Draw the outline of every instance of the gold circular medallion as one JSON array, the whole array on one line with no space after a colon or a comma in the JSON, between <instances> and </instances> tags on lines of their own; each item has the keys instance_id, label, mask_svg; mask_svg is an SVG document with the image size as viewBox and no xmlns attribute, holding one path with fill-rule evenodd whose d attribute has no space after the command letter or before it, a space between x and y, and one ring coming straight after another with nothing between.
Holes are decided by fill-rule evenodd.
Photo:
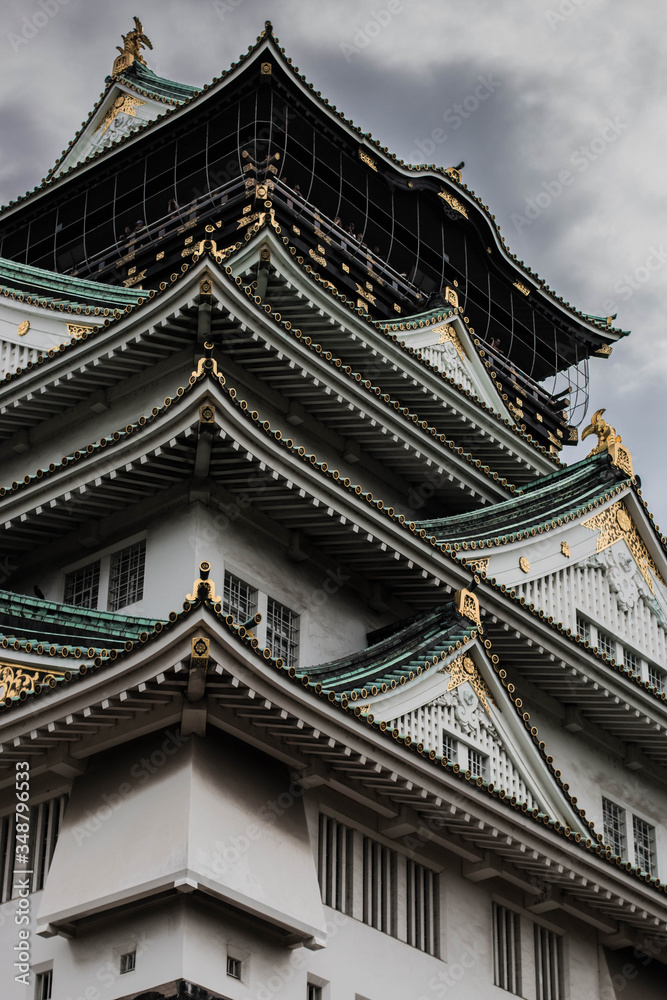
<instances>
[{"instance_id":1,"label":"gold circular medallion","mask_svg":"<svg viewBox=\"0 0 667 1000\"><path fill-rule=\"evenodd\" d=\"M473 660L469 657L465 657L463 663L464 668L466 672L471 675L475 673L475 666Z\"/></svg>"},{"instance_id":2,"label":"gold circular medallion","mask_svg":"<svg viewBox=\"0 0 667 1000\"><path fill-rule=\"evenodd\" d=\"M26 335L30 328L30 322L27 320L23 320L18 326L17 331L19 336L23 336Z\"/></svg>"},{"instance_id":3,"label":"gold circular medallion","mask_svg":"<svg viewBox=\"0 0 667 1000\"><path fill-rule=\"evenodd\" d=\"M623 508L619 508L616 515L616 519L618 524L622 531L627 532L630 528L632 523L630 517L627 512Z\"/></svg>"},{"instance_id":4,"label":"gold circular medallion","mask_svg":"<svg viewBox=\"0 0 667 1000\"><path fill-rule=\"evenodd\" d=\"M528 573L530 570L530 564L528 559L524 556L522 556L519 561L519 565L521 569L524 573Z\"/></svg>"}]
</instances>

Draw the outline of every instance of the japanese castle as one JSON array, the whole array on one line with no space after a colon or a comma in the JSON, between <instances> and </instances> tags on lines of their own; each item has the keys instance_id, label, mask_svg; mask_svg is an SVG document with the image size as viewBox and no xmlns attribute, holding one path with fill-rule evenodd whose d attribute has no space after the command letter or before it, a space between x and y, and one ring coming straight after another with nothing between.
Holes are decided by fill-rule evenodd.
<instances>
[{"instance_id":1,"label":"japanese castle","mask_svg":"<svg viewBox=\"0 0 667 1000\"><path fill-rule=\"evenodd\" d=\"M0 979L5 1000L501 1000L649 1000L665 996L667 952L667 541L655 524L628 451L598 399L588 407L588 364L602 364L627 332L566 302L508 248L489 209L464 183L465 166L408 165L354 125L297 71L268 24L244 56L201 90L157 76L145 63L151 43L135 18L95 107L41 184L0 210L0 637ZM590 436L589 457L565 465L566 448Z\"/></svg>"}]
</instances>

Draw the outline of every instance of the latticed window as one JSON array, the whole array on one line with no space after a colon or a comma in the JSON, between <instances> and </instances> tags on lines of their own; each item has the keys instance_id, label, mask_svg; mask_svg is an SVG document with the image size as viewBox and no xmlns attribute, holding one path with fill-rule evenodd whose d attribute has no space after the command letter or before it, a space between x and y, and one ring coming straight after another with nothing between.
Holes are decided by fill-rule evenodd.
<instances>
[{"instance_id":1,"label":"latticed window","mask_svg":"<svg viewBox=\"0 0 667 1000\"><path fill-rule=\"evenodd\" d=\"M488 759L485 755L474 749L470 749L468 752L468 768L473 775L484 778L485 779L487 775L487 763Z\"/></svg>"},{"instance_id":2,"label":"latticed window","mask_svg":"<svg viewBox=\"0 0 667 1000\"><path fill-rule=\"evenodd\" d=\"M576 623L577 633L581 636L582 640L590 640L590 624L581 616L577 614Z\"/></svg>"},{"instance_id":3,"label":"latticed window","mask_svg":"<svg viewBox=\"0 0 667 1000\"><path fill-rule=\"evenodd\" d=\"M516 995L521 995L521 961L520 918L518 914L494 902L493 907L494 955L494 979L495 985Z\"/></svg>"},{"instance_id":4,"label":"latticed window","mask_svg":"<svg viewBox=\"0 0 667 1000\"><path fill-rule=\"evenodd\" d=\"M535 923L534 928L536 983L536 992L537 1000L561 1000L564 996L564 985L562 947L562 940L560 936Z\"/></svg>"},{"instance_id":5,"label":"latticed window","mask_svg":"<svg viewBox=\"0 0 667 1000\"><path fill-rule=\"evenodd\" d=\"M120 974L125 974L136 970L136 951L132 951L124 954L120 956Z\"/></svg>"},{"instance_id":6,"label":"latticed window","mask_svg":"<svg viewBox=\"0 0 667 1000\"><path fill-rule=\"evenodd\" d=\"M296 666L298 646L298 628L299 616L282 604L269 597L267 601L266 636L266 642L274 657L281 657L287 667Z\"/></svg>"},{"instance_id":7,"label":"latticed window","mask_svg":"<svg viewBox=\"0 0 667 1000\"><path fill-rule=\"evenodd\" d=\"M229 572L225 572L223 596L223 610L225 614L232 614L236 622L246 622L255 613L257 593L251 586Z\"/></svg>"},{"instance_id":8,"label":"latticed window","mask_svg":"<svg viewBox=\"0 0 667 1000\"><path fill-rule=\"evenodd\" d=\"M635 654L623 648L623 664L626 669L629 669L635 673L639 672L638 671L637 662L637 658Z\"/></svg>"},{"instance_id":9,"label":"latticed window","mask_svg":"<svg viewBox=\"0 0 667 1000\"><path fill-rule=\"evenodd\" d=\"M344 913L350 913L352 906L352 883L354 862L353 855L353 831L332 817L320 813L319 822L318 859L318 874L322 899L325 904Z\"/></svg>"},{"instance_id":10,"label":"latticed window","mask_svg":"<svg viewBox=\"0 0 667 1000\"><path fill-rule=\"evenodd\" d=\"M142 600L143 596L145 561L145 540L141 541L112 555L111 563L108 606L110 611L116 611L126 606Z\"/></svg>"},{"instance_id":11,"label":"latticed window","mask_svg":"<svg viewBox=\"0 0 667 1000\"><path fill-rule=\"evenodd\" d=\"M96 609L98 605L100 566L101 562L97 561L68 573L65 578L64 603L80 607Z\"/></svg>"},{"instance_id":12,"label":"latticed window","mask_svg":"<svg viewBox=\"0 0 667 1000\"><path fill-rule=\"evenodd\" d=\"M313 984L308 984L307 989L307 1000L322 1000L323 995L322 988Z\"/></svg>"},{"instance_id":13,"label":"latticed window","mask_svg":"<svg viewBox=\"0 0 667 1000\"><path fill-rule=\"evenodd\" d=\"M633 836L635 855L635 863L642 871L654 875L655 871L655 828L639 817L633 815Z\"/></svg>"},{"instance_id":14,"label":"latticed window","mask_svg":"<svg viewBox=\"0 0 667 1000\"><path fill-rule=\"evenodd\" d=\"M431 955L438 956L439 932L439 914L438 875L430 869L408 859L406 863L406 899L407 921L407 943Z\"/></svg>"},{"instance_id":15,"label":"latticed window","mask_svg":"<svg viewBox=\"0 0 667 1000\"><path fill-rule=\"evenodd\" d=\"M458 741L448 733L444 732L443 735L443 743L442 754L450 761L456 762L458 758Z\"/></svg>"},{"instance_id":16,"label":"latticed window","mask_svg":"<svg viewBox=\"0 0 667 1000\"><path fill-rule=\"evenodd\" d=\"M13 876L17 854L17 846L27 843L24 838L28 836L29 850L28 856L33 860L32 871L30 878L30 891L35 892L43 889L53 856L68 796L64 795L40 803L30 808L29 819L29 833L25 834L19 829L18 838L14 814L0 819L0 904L16 896L19 889Z\"/></svg>"},{"instance_id":17,"label":"latticed window","mask_svg":"<svg viewBox=\"0 0 667 1000\"><path fill-rule=\"evenodd\" d=\"M52 996L53 980L53 971L49 970L44 972L37 974L35 981L35 996L36 1000L51 1000Z\"/></svg>"},{"instance_id":18,"label":"latticed window","mask_svg":"<svg viewBox=\"0 0 667 1000\"><path fill-rule=\"evenodd\" d=\"M665 688L665 673L659 668L649 664L648 669L648 677L650 685L656 687L658 691L663 691Z\"/></svg>"},{"instance_id":19,"label":"latticed window","mask_svg":"<svg viewBox=\"0 0 667 1000\"><path fill-rule=\"evenodd\" d=\"M395 852L368 837L364 837L363 850L363 922L392 936L396 936L396 894L397 856Z\"/></svg>"},{"instance_id":20,"label":"latticed window","mask_svg":"<svg viewBox=\"0 0 667 1000\"><path fill-rule=\"evenodd\" d=\"M626 827L625 812L621 807L609 800L603 798L602 802L603 810L603 834L606 842L611 848L616 856L625 857L626 839L625 831Z\"/></svg>"},{"instance_id":21,"label":"latticed window","mask_svg":"<svg viewBox=\"0 0 667 1000\"><path fill-rule=\"evenodd\" d=\"M615 641L611 636L604 632L598 629L597 641L598 650L602 653L604 653L609 657L615 656Z\"/></svg>"}]
</instances>

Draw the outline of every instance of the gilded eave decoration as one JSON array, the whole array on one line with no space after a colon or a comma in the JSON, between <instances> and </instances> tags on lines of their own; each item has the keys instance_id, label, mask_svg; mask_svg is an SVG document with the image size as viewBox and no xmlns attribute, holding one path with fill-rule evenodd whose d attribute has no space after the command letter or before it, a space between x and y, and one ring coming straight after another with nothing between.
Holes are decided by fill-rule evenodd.
<instances>
[{"instance_id":1,"label":"gilded eave decoration","mask_svg":"<svg viewBox=\"0 0 667 1000\"><path fill-rule=\"evenodd\" d=\"M452 209L467 218L468 218L468 213L464 204L458 199L447 191L441 189L438 194Z\"/></svg>"},{"instance_id":2,"label":"gilded eave decoration","mask_svg":"<svg viewBox=\"0 0 667 1000\"><path fill-rule=\"evenodd\" d=\"M441 327L436 327L435 332L439 333L438 344L452 343L464 364L468 359L460 339L454 327L450 324L446 324Z\"/></svg>"},{"instance_id":3,"label":"gilded eave decoration","mask_svg":"<svg viewBox=\"0 0 667 1000\"><path fill-rule=\"evenodd\" d=\"M599 553L619 541L624 540L652 594L656 594L651 572L659 582L664 583L657 566L641 537L624 502L619 501L583 522L583 526L600 532L595 551Z\"/></svg>"},{"instance_id":4,"label":"gilded eave decoration","mask_svg":"<svg viewBox=\"0 0 667 1000\"><path fill-rule=\"evenodd\" d=\"M103 135L118 115L122 113L136 118L136 113L135 108L145 104L146 102L128 93L124 93L117 98L95 130L98 131L101 127Z\"/></svg>"},{"instance_id":5,"label":"gilded eave decoration","mask_svg":"<svg viewBox=\"0 0 667 1000\"><path fill-rule=\"evenodd\" d=\"M480 674L472 658L466 654L461 654L454 661L440 669L438 673L446 673L451 675L447 687L447 691L452 691L468 681L488 714L489 714L489 701L493 702L488 686Z\"/></svg>"},{"instance_id":6,"label":"gilded eave decoration","mask_svg":"<svg viewBox=\"0 0 667 1000\"><path fill-rule=\"evenodd\" d=\"M17 698L21 699L28 695L40 691L42 687L54 688L58 680L65 677L65 672L28 667L22 665L4 662L0 662L0 704Z\"/></svg>"}]
</instances>

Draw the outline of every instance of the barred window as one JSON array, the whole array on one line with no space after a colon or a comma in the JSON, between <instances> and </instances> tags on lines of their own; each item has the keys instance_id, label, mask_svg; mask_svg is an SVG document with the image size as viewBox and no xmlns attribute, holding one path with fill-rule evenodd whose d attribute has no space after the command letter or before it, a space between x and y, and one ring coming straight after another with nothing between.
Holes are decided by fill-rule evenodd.
<instances>
[{"instance_id":1,"label":"barred window","mask_svg":"<svg viewBox=\"0 0 667 1000\"><path fill-rule=\"evenodd\" d=\"M35 984L35 1000L52 1000L53 973L52 969L36 975Z\"/></svg>"},{"instance_id":2,"label":"barred window","mask_svg":"<svg viewBox=\"0 0 667 1000\"><path fill-rule=\"evenodd\" d=\"M438 874L419 864L407 859L406 871L407 944L437 957L439 948L439 893Z\"/></svg>"},{"instance_id":3,"label":"barred window","mask_svg":"<svg viewBox=\"0 0 667 1000\"><path fill-rule=\"evenodd\" d=\"M142 541L113 554L111 562L108 606L110 611L117 611L122 608L142 600L143 596L146 541Z\"/></svg>"},{"instance_id":4,"label":"barred window","mask_svg":"<svg viewBox=\"0 0 667 1000\"><path fill-rule=\"evenodd\" d=\"M257 592L251 586L229 572L225 572L223 596L223 610L225 614L232 614L236 622L247 622L255 612L257 605Z\"/></svg>"},{"instance_id":5,"label":"barred window","mask_svg":"<svg viewBox=\"0 0 667 1000\"><path fill-rule=\"evenodd\" d=\"M395 852L368 837L364 837L363 848L363 922L392 936L396 936L396 891L397 857Z\"/></svg>"},{"instance_id":6,"label":"barred window","mask_svg":"<svg viewBox=\"0 0 667 1000\"><path fill-rule=\"evenodd\" d=\"M443 735L443 745L442 754L450 761L457 761L458 757L458 741L448 733L444 732Z\"/></svg>"},{"instance_id":7,"label":"barred window","mask_svg":"<svg viewBox=\"0 0 667 1000\"><path fill-rule=\"evenodd\" d=\"M75 606L94 609L98 607L100 564L99 560L95 562L68 573L65 578L64 603Z\"/></svg>"},{"instance_id":8,"label":"barred window","mask_svg":"<svg viewBox=\"0 0 667 1000\"><path fill-rule=\"evenodd\" d=\"M468 754L468 768L473 775L486 779L487 775L487 767L488 759L485 755L478 751L473 749L469 749Z\"/></svg>"},{"instance_id":9,"label":"barred window","mask_svg":"<svg viewBox=\"0 0 667 1000\"><path fill-rule=\"evenodd\" d=\"M136 950L120 956L120 974L125 974L136 970Z\"/></svg>"},{"instance_id":10,"label":"barred window","mask_svg":"<svg viewBox=\"0 0 667 1000\"><path fill-rule=\"evenodd\" d=\"M534 930L536 983L536 990L537 1000L563 1000L564 992L563 959L562 954L562 940L560 936L535 923Z\"/></svg>"},{"instance_id":11,"label":"barred window","mask_svg":"<svg viewBox=\"0 0 667 1000\"><path fill-rule=\"evenodd\" d=\"M633 815L633 836L635 856L635 864L644 872L655 875L655 828L639 817Z\"/></svg>"},{"instance_id":12,"label":"barred window","mask_svg":"<svg viewBox=\"0 0 667 1000\"><path fill-rule=\"evenodd\" d=\"M658 691L662 692L665 688L665 673L659 668L650 664L649 663L648 670L649 685L656 687Z\"/></svg>"},{"instance_id":13,"label":"barred window","mask_svg":"<svg viewBox=\"0 0 667 1000\"><path fill-rule=\"evenodd\" d=\"M269 596L267 603L266 642L274 657L281 657L287 667L296 666L297 662L299 616Z\"/></svg>"},{"instance_id":14,"label":"barred window","mask_svg":"<svg viewBox=\"0 0 667 1000\"><path fill-rule=\"evenodd\" d=\"M520 918L518 914L501 905L493 902L494 958L494 981L495 985L516 995L520 995L522 990L521 975L521 961Z\"/></svg>"},{"instance_id":15,"label":"barred window","mask_svg":"<svg viewBox=\"0 0 667 1000\"><path fill-rule=\"evenodd\" d=\"M623 648L623 664L625 668L629 669L635 673L639 672L638 671L637 666L637 658L635 654L630 652L625 648Z\"/></svg>"},{"instance_id":16,"label":"barred window","mask_svg":"<svg viewBox=\"0 0 667 1000\"><path fill-rule=\"evenodd\" d=\"M53 856L68 796L63 795L31 807L29 814L29 857L33 859L33 869L30 879L30 891L34 892L43 889ZM0 819L0 862L1 868L0 903L6 902L15 896L18 890L13 876L17 852L17 844L26 841L17 841L16 826L16 818L14 813Z\"/></svg>"},{"instance_id":17,"label":"barred window","mask_svg":"<svg viewBox=\"0 0 667 1000\"><path fill-rule=\"evenodd\" d=\"M581 636L582 640L590 640L590 626L588 622L581 616L577 614L576 623L576 628L579 635Z\"/></svg>"},{"instance_id":18,"label":"barred window","mask_svg":"<svg viewBox=\"0 0 667 1000\"><path fill-rule=\"evenodd\" d=\"M602 653L604 653L609 657L615 656L615 640L608 634L598 629L597 641L598 650Z\"/></svg>"},{"instance_id":19,"label":"barred window","mask_svg":"<svg viewBox=\"0 0 667 1000\"><path fill-rule=\"evenodd\" d=\"M307 1000L322 1000L323 995L322 988L313 984L308 983L307 988Z\"/></svg>"},{"instance_id":20,"label":"barred window","mask_svg":"<svg viewBox=\"0 0 667 1000\"><path fill-rule=\"evenodd\" d=\"M625 857L626 837L625 831L626 827L625 810L611 801L603 798L602 802L603 812L603 834L606 842L617 856Z\"/></svg>"},{"instance_id":21,"label":"barred window","mask_svg":"<svg viewBox=\"0 0 667 1000\"><path fill-rule=\"evenodd\" d=\"M352 907L353 843L353 831L331 817L320 813L319 822L318 859L318 872L321 895L324 904L345 913L351 913Z\"/></svg>"}]
</instances>

